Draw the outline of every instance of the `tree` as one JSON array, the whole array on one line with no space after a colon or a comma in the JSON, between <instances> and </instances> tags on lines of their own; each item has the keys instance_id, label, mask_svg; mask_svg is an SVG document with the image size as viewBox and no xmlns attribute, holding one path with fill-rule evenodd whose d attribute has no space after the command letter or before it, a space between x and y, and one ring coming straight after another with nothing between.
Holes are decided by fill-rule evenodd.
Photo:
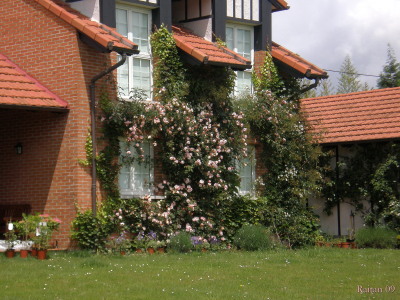
<instances>
[{"instance_id":1,"label":"tree","mask_svg":"<svg viewBox=\"0 0 400 300\"><path fill-rule=\"evenodd\" d=\"M318 94L319 97L333 95L334 93L332 86L332 84L330 80L328 79L324 80L323 80L319 89Z\"/></svg>"},{"instance_id":2,"label":"tree","mask_svg":"<svg viewBox=\"0 0 400 300\"><path fill-rule=\"evenodd\" d=\"M356 92L361 91L363 87L361 83L358 79L359 75L356 73L358 73L356 69L353 65L349 56L347 55L344 60L340 69L341 75L339 79L338 84L337 94L342 94Z\"/></svg>"},{"instance_id":3,"label":"tree","mask_svg":"<svg viewBox=\"0 0 400 300\"><path fill-rule=\"evenodd\" d=\"M390 44L388 44L386 65L384 65L382 74L381 72L377 83L379 88L387 88L400 86L400 64L397 62L394 51Z\"/></svg>"}]
</instances>

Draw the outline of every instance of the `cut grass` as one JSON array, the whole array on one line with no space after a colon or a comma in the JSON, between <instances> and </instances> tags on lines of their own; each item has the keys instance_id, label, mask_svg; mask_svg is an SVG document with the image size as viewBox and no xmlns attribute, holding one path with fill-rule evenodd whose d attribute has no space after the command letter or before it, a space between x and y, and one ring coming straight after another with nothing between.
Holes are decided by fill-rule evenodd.
<instances>
[{"instance_id":1,"label":"cut grass","mask_svg":"<svg viewBox=\"0 0 400 300\"><path fill-rule=\"evenodd\" d=\"M50 259L41 262L33 258L23 259L17 257L13 259L5 259L4 254L0 255L0 299L194 299L346 299L400 299L400 250L347 249L312 248L297 251L231 252L150 255L108 256L97 255L89 256L84 253L72 253L56 252L50 254ZM365 288L383 288L383 293L369 293L359 294L358 286ZM397 289L393 293L385 291L386 286L393 286Z\"/></svg>"}]
</instances>

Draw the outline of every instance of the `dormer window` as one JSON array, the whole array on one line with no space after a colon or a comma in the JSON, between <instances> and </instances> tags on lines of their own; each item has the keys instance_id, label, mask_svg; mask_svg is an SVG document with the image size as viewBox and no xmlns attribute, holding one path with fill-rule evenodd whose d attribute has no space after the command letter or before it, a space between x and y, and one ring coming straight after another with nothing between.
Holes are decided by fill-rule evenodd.
<instances>
[{"instance_id":1,"label":"dormer window","mask_svg":"<svg viewBox=\"0 0 400 300\"><path fill-rule=\"evenodd\" d=\"M151 99L152 83L151 68L150 44L149 39L152 19L151 21L152 14L150 9L139 8L134 6L122 5L117 5L116 14L116 26L119 33L125 36L130 40L137 44L140 51L141 52L137 55L129 57L126 63L117 70L118 76L117 77L120 95L124 98L128 98L132 90L137 89L142 90L146 95L148 99Z\"/></svg>"},{"instance_id":2,"label":"dormer window","mask_svg":"<svg viewBox=\"0 0 400 300\"><path fill-rule=\"evenodd\" d=\"M253 64L254 50L254 31L252 26L249 26L234 24L233 23L226 26L226 41L227 47L234 51L245 58L250 60ZM244 71L237 71L236 74L237 76L235 86L235 95L252 92L252 70L248 70Z\"/></svg>"}]
</instances>

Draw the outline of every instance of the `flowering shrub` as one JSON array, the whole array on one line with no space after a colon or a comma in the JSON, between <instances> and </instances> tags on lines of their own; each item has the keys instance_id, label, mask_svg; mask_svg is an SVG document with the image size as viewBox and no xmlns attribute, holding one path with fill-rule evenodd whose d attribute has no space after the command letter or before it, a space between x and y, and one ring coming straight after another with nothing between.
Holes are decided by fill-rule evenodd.
<instances>
[{"instance_id":1,"label":"flowering shrub","mask_svg":"<svg viewBox=\"0 0 400 300\"><path fill-rule=\"evenodd\" d=\"M57 230L62 221L57 218L54 218L47 214L40 214L39 217L39 223L37 224L36 231L36 235L33 239L35 246L39 249L45 249L49 248L50 244L49 243L51 239L53 232Z\"/></svg>"},{"instance_id":2,"label":"flowering shrub","mask_svg":"<svg viewBox=\"0 0 400 300\"><path fill-rule=\"evenodd\" d=\"M290 215L301 215L304 211L304 204L309 188L313 187L312 176L317 176L311 169L316 157L305 133L304 124L298 114L298 105L279 96L290 90L284 85L279 85L279 93L271 94L267 82L277 85L280 80L269 80L277 74L268 74L268 65L263 69L261 79L255 81L257 94L242 101L232 98L235 76L232 70L223 67L197 66L186 67L179 57L173 37L166 28L162 27L152 35L152 50L155 57L154 74L154 102L144 101L140 94L133 92L130 101L111 101L105 97L100 101L104 114L102 118L104 133L109 142L97 159L98 174L108 197L103 208L108 222L118 231L125 230L138 234L136 240L156 231L159 240L167 240L177 236L178 231L188 236L197 237L212 245L228 242L246 220L267 222L264 211L268 208L268 197L279 208L290 211ZM144 143L152 143L162 155L161 162L164 179L154 183L154 190L166 196L163 200L153 200L149 195L139 199L120 199L115 181L121 164L130 164L135 161L144 164L151 163L151 158L146 156L142 147ZM237 195L239 180L236 162L247 155L247 140L251 137L248 128L253 132L251 138L256 137L262 144L264 153L262 162L269 169L263 180L264 188L260 191L264 198L254 204ZM127 147L120 147L120 138L124 139ZM236 211L231 207L234 202L240 209ZM282 224L278 232L285 232ZM117 155L121 157L120 161L116 160Z\"/></svg>"},{"instance_id":3,"label":"flowering shrub","mask_svg":"<svg viewBox=\"0 0 400 300\"><path fill-rule=\"evenodd\" d=\"M159 233L161 239L166 239L176 232L182 230L194 235L200 235L209 239L213 236L225 241L226 231L221 223L224 202L237 193L239 178L234 162L247 154L246 144L248 131L243 122L243 114L233 109L231 94L234 82L233 72L225 68L204 68L196 74L208 73L206 77L195 80L195 74L185 75L190 71L185 69L180 61L172 36L164 27L153 35L153 51L157 58L154 70L156 81L155 102L141 101L140 94L133 93L130 101L102 101L104 132L111 142L99 157L103 159L111 152L120 154L118 137L124 137L126 146L120 156L123 164L130 164L135 160L144 164L151 163L142 146L144 142L151 142L163 154L161 158L163 171L166 176L164 180L155 183L154 190L165 195L164 200L152 200L149 195L139 199L125 200L113 198L105 209L116 227L122 224L131 232L152 231ZM207 94L207 99L203 98L199 92L201 84L202 95ZM211 79L215 78L216 85L209 85ZM103 162L112 163L111 156ZM113 187L109 194L114 195Z\"/></svg>"}]
</instances>

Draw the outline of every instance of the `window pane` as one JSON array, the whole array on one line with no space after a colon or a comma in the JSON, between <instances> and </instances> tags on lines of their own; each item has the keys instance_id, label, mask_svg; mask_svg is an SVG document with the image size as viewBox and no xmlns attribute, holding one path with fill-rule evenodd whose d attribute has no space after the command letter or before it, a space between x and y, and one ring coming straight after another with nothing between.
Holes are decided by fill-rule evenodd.
<instances>
[{"instance_id":1,"label":"window pane","mask_svg":"<svg viewBox=\"0 0 400 300\"><path fill-rule=\"evenodd\" d=\"M132 26L131 30L132 34L132 41L139 45L139 50L143 53L149 53L148 40L149 33L148 20L148 15L144 13L132 12Z\"/></svg>"},{"instance_id":2,"label":"window pane","mask_svg":"<svg viewBox=\"0 0 400 300\"><path fill-rule=\"evenodd\" d=\"M125 62L125 64L121 66L117 69L117 74L118 90L121 96L128 96L129 94L129 69L128 62ZM118 56L118 61L120 60L120 56Z\"/></svg>"},{"instance_id":3,"label":"window pane","mask_svg":"<svg viewBox=\"0 0 400 300\"><path fill-rule=\"evenodd\" d=\"M237 71L236 91L238 94L243 93L247 93L251 92L252 86L252 76L251 72L241 71Z\"/></svg>"},{"instance_id":4,"label":"window pane","mask_svg":"<svg viewBox=\"0 0 400 300\"><path fill-rule=\"evenodd\" d=\"M120 34L124 36L128 36L128 29L127 12L126 10L118 9L116 9L116 26L117 30Z\"/></svg>"},{"instance_id":5,"label":"window pane","mask_svg":"<svg viewBox=\"0 0 400 300\"><path fill-rule=\"evenodd\" d=\"M255 150L254 146L250 145L248 147L248 156L241 161L239 165L239 172L240 180L241 180L239 189L240 193L249 193L253 190L254 186L255 176Z\"/></svg>"},{"instance_id":6,"label":"window pane","mask_svg":"<svg viewBox=\"0 0 400 300\"><path fill-rule=\"evenodd\" d=\"M133 59L133 88L137 88L143 90L147 95L150 99L151 86L150 61L146 59Z\"/></svg>"},{"instance_id":7,"label":"window pane","mask_svg":"<svg viewBox=\"0 0 400 300\"><path fill-rule=\"evenodd\" d=\"M122 194L129 195L138 195L149 194L151 191L152 169L151 160L151 144L147 142L141 144L143 151L144 159L136 159L140 153L137 152L135 147L132 146L129 148L130 154L127 154L127 147L126 143L121 141L121 156L120 161L122 164L120 171L119 178L119 186ZM134 158L132 162L126 158L131 158Z\"/></svg>"},{"instance_id":8,"label":"window pane","mask_svg":"<svg viewBox=\"0 0 400 300\"><path fill-rule=\"evenodd\" d=\"M234 50L234 41L233 32L233 28L229 27L226 27L226 43L228 48L232 50Z\"/></svg>"}]
</instances>

